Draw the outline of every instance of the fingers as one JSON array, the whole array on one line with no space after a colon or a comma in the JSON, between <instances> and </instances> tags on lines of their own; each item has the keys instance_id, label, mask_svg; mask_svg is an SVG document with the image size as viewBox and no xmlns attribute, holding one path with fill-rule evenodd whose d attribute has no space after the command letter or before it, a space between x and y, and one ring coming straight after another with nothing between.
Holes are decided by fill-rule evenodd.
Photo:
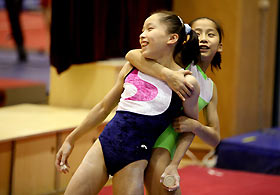
<instances>
[{"instance_id":1,"label":"fingers","mask_svg":"<svg viewBox=\"0 0 280 195\"><path fill-rule=\"evenodd\" d=\"M181 133L182 132L180 128L174 128L174 131L178 133Z\"/></svg>"},{"instance_id":2,"label":"fingers","mask_svg":"<svg viewBox=\"0 0 280 195\"><path fill-rule=\"evenodd\" d=\"M182 99L182 101L185 101L186 99L186 97L190 97L192 93L193 92L186 87L187 86L182 86L181 89L177 90L176 92L180 99Z\"/></svg>"},{"instance_id":3,"label":"fingers","mask_svg":"<svg viewBox=\"0 0 280 195\"><path fill-rule=\"evenodd\" d=\"M187 92L188 91L192 92L194 90L194 86L188 82L184 81L184 85L186 86L186 89L184 89L185 92L189 94L189 96L192 95ZM184 75L191 75L192 73L192 72L188 70L184 70Z\"/></svg>"},{"instance_id":4,"label":"fingers","mask_svg":"<svg viewBox=\"0 0 280 195\"><path fill-rule=\"evenodd\" d=\"M58 171L60 170L60 166L61 156L61 152L59 151L56 156L55 165Z\"/></svg>"},{"instance_id":5,"label":"fingers","mask_svg":"<svg viewBox=\"0 0 280 195\"><path fill-rule=\"evenodd\" d=\"M179 187L180 176L179 178L172 175L167 175L164 173L163 173L160 179L160 183L162 183L165 189L169 191L174 191L178 189Z\"/></svg>"},{"instance_id":6,"label":"fingers","mask_svg":"<svg viewBox=\"0 0 280 195\"><path fill-rule=\"evenodd\" d=\"M64 153L61 151L59 151L56 156L56 159L55 163L56 169L60 172L65 173L65 174L69 172L69 170L70 166L68 164L66 154L62 154Z\"/></svg>"},{"instance_id":7,"label":"fingers","mask_svg":"<svg viewBox=\"0 0 280 195\"><path fill-rule=\"evenodd\" d=\"M178 90L176 90L177 95L181 98L179 99L183 99L181 100L184 101L186 100L186 97L190 97L192 94L194 88L193 85L189 84L190 83L185 82L185 85L181 85Z\"/></svg>"},{"instance_id":8,"label":"fingers","mask_svg":"<svg viewBox=\"0 0 280 195\"><path fill-rule=\"evenodd\" d=\"M179 188L179 184L178 186L176 185L172 187L170 187L167 189L169 192L177 190Z\"/></svg>"},{"instance_id":9,"label":"fingers","mask_svg":"<svg viewBox=\"0 0 280 195\"><path fill-rule=\"evenodd\" d=\"M175 185L170 187L167 189L169 192L177 190L180 186L180 176L179 178L175 177L175 181L176 179L175 184Z\"/></svg>"},{"instance_id":10,"label":"fingers","mask_svg":"<svg viewBox=\"0 0 280 195\"><path fill-rule=\"evenodd\" d=\"M63 173L68 173L69 172L69 168L67 160L67 155L64 153L62 153L61 161L60 164L60 168Z\"/></svg>"},{"instance_id":11,"label":"fingers","mask_svg":"<svg viewBox=\"0 0 280 195\"><path fill-rule=\"evenodd\" d=\"M65 153L62 153L62 156L60 164L66 164L66 158L67 158Z\"/></svg>"},{"instance_id":12,"label":"fingers","mask_svg":"<svg viewBox=\"0 0 280 195\"><path fill-rule=\"evenodd\" d=\"M193 73L189 70L181 70L179 71L183 72L184 75L191 75Z\"/></svg>"},{"instance_id":13,"label":"fingers","mask_svg":"<svg viewBox=\"0 0 280 195\"><path fill-rule=\"evenodd\" d=\"M194 86L188 82L184 81L186 82L184 82L186 90L185 88L185 90L188 91L193 92L194 88ZM190 93L190 95L191 95L191 94Z\"/></svg>"},{"instance_id":14,"label":"fingers","mask_svg":"<svg viewBox=\"0 0 280 195\"><path fill-rule=\"evenodd\" d=\"M176 128L180 128L180 124L178 120L179 119L175 119L172 123L173 128L175 129Z\"/></svg>"},{"instance_id":15,"label":"fingers","mask_svg":"<svg viewBox=\"0 0 280 195\"><path fill-rule=\"evenodd\" d=\"M178 179L176 179L176 183L175 184L177 190L180 186L180 178Z\"/></svg>"},{"instance_id":16,"label":"fingers","mask_svg":"<svg viewBox=\"0 0 280 195\"><path fill-rule=\"evenodd\" d=\"M184 85L180 91L180 94L181 92L184 96L185 97L190 97L192 94L192 90L189 89L185 86Z\"/></svg>"},{"instance_id":17,"label":"fingers","mask_svg":"<svg viewBox=\"0 0 280 195\"><path fill-rule=\"evenodd\" d=\"M175 132L178 132L179 128L180 129L178 125L172 125Z\"/></svg>"},{"instance_id":18,"label":"fingers","mask_svg":"<svg viewBox=\"0 0 280 195\"><path fill-rule=\"evenodd\" d=\"M177 127L173 127L175 132L180 133L184 132L181 128Z\"/></svg>"},{"instance_id":19,"label":"fingers","mask_svg":"<svg viewBox=\"0 0 280 195\"><path fill-rule=\"evenodd\" d=\"M182 101L185 101L185 99L183 95L178 91L176 92L179 97Z\"/></svg>"},{"instance_id":20,"label":"fingers","mask_svg":"<svg viewBox=\"0 0 280 195\"><path fill-rule=\"evenodd\" d=\"M186 98L191 96L194 89L194 86L185 80L184 77L185 75L189 75L192 74L191 71L187 70L180 70L179 73L179 75L182 74L181 76L177 76L175 80L175 81L170 82L169 85L178 95L184 102Z\"/></svg>"},{"instance_id":21,"label":"fingers","mask_svg":"<svg viewBox=\"0 0 280 195\"><path fill-rule=\"evenodd\" d=\"M166 175L165 171L161 176L160 179L160 183L162 183Z\"/></svg>"},{"instance_id":22,"label":"fingers","mask_svg":"<svg viewBox=\"0 0 280 195\"><path fill-rule=\"evenodd\" d=\"M68 167L65 163L64 165L61 161L60 166L60 171L64 173L65 174L69 172L69 168L71 167Z\"/></svg>"},{"instance_id":23,"label":"fingers","mask_svg":"<svg viewBox=\"0 0 280 195\"><path fill-rule=\"evenodd\" d=\"M189 93L189 91L185 86L181 86L183 87L178 91L182 94L182 96L186 97Z\"/></svg>"},{"instance_id":24,"label":"fingers","mask_svg":"<svg viewBox=\"0 0 280 195\"><path fill-rule=\"evenodd\" d=\"M179 132L177 133L183 132L184 126L185 125L181 122L185 121L185 117L184 116L180 116L173 120L172 125L173 128L175 132Z\"/></svg>"}]
</instances>

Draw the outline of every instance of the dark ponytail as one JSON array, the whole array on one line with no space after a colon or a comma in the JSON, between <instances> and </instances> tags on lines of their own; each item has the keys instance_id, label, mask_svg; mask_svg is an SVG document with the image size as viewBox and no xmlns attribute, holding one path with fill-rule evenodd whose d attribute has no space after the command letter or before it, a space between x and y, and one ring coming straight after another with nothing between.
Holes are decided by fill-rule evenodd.
<instances>
[{"instance_id":1,"label":"dark ponytail","mask_svg":"<svg viewBox=\"0 0 280 195\"><path fill-rule=\"evenodd\" d=\"M213 73L213 67L217 69L221 69L221 65L220 65L222 60L221 57L221 53L220 52L216 52L216 53L211 62L211 70Z\"/></svg>"},{"instance_id":2,"label":"dark ponytail","mask_svg":"<svg viewBox=\"0 0 280 195\"><path fill-rule=\"evenodd\" d=\"M200 58L200 51L198 37L195 31L191 30L189 34L189 39L188 41L184 41L182 45L181 54L181 58L182 64L186 66L191 63L193 62L194 64L198 63L198 62Z\"/></svg>"},{"instance_id":3,"label":"dark ponytail","mask_svg":"<svg viewBox=\"0 0 280 195\"><path fill-rule=\"evenodd\" d=\"M192 30L187 34L186 33L185 25L184 24L181 18L172 12L168 11L161 11L153 13L156 14L162 14L161 21L167 24L167 28L168 33L176 33L180 36L175 47L174 51L173 56L176 62L183 68L187 67L191 62L197 63L200 59L200 55L199 42L197 34ZM189 35L189 39L187 40L188 36L186 35Z\"/></svg>"}]
</instances>

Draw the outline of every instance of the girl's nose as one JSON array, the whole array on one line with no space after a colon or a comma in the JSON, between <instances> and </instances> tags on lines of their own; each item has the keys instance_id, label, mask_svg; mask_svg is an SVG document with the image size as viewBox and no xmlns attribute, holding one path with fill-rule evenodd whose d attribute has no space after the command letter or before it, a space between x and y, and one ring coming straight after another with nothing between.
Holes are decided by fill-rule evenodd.
<instances>
[{"instance_id":1,"label":"girl's nose","mask_svg":"<svg viewBox=\"0 0 280 195\"><path fill-rule=\"evenodd\" d=\"M139 38L141 39L145 37L145 31L144 31L140 34Z\"/></svg>"},{"instance_id":2,"label":"girl's nose","mask_svg":"<svg viewBox=\"0 0 280 195\"><path fill-rule=\"evenodd\" d=\"M201 34L201 40L206 40L206 36L203 32L203 34Z\"/></svg>"},{"instance_id":3,"label":"girl's nose","mask_svg":"<svg viewBox=\"0 0 280 195\"><path fill-rule=\"evenodd\" d=\"M204 33L200 35L199 40L201 42L207 42L206 35Z\"/></svg>"},{"instance_id":4,"label":"girl's nose","mask_svg":"<svg viewBox=\"0 0 280 195\"><path fill-rule=\"evenodd\" d=\"M141 41L145 38L145 31L143 31L139 36L139 42L141 45Z\"/></svg>"}]
</instances>

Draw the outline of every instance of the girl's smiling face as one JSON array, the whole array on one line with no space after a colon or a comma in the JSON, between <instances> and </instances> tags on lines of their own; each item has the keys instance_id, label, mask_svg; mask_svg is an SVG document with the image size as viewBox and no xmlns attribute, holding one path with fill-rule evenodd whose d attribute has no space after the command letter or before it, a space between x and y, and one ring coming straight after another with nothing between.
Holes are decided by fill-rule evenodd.
<instances>
[{"instance_id":1,"label":"girl's smiling face","mask_svg":"<svg viewBox=\"0 0 280 195\"><path fill-rule=\"evenodd\" d=\"M146 58L157 60L159 58L165 53L168 43L170 36L167 32L167 27L164 23L160 21L160 14L154 14L149 17L146 20L143 26L142 32L139 38L140 43L142 52L142 55Z\"/></svg>"},{"instance_id":2,"label":"girl's smiling face","mask_svg":"<svg viewBox=\"0 0 280 195\"><path fill-rule=\"evenodd\" d=\"M192 29L197 33L199 40L199 44L201 56L201 61L211 61L216 53L217 52L222 52L222 43L220 43L220 37L218 32L216 28L216 24L210 20L206 18L201 18L203 19L196 20L192 25Z\"/></svg>"}]
</instances>

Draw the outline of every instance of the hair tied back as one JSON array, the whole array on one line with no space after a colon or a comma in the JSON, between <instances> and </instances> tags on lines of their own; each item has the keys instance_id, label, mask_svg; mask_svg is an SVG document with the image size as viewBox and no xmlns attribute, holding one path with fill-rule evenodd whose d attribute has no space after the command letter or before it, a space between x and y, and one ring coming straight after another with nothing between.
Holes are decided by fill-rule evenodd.
<instances>
[{"instance_id":1,"label":"hair tied back","mask_svg":"<svg viewBox=\"0 0 280 195\"><path fill-rule=\"evenodd\" d=\"M191 29L191 28L188 24L184 23L180 16L177 16L179 19L181 23L185 28L185 33L188 34L190 33Z\"/></svg>"}]
</instances>

